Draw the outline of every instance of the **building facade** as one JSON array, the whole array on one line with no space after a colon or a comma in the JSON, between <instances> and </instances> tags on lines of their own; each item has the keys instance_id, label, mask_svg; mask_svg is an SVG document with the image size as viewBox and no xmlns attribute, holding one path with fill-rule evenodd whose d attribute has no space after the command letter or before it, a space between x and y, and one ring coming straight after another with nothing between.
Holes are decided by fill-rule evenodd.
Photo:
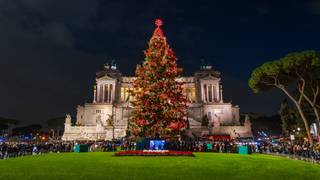
<instances>
[{"instance_id":1,"label":"building facade","mask_svg":"<svg viewBox=\"0 0 320 180\"><path fill-rule=\"evenodd\" d=\"M126 136L128 126L128 122L132 108L130 104L134 99L129 92L132 88L132 83L136 77L122 76L121 72L117 69L116 65L105 65L104 70L96 73L96 84L93 91L93 101L77 108L76 125L71 125L71 117L67 115L64 134L62 140L105 140L118 139ZM213 70L211 66L201 66L200 70L194 73L194 76L176 78L177 81L183 82L183 91L190 102L186 119L187 125L185 132L187 136L196 137L211 135L226 135L231 138L242 137L252 137L251 124L247 116L243 126L240 122L239 106L235 106L230 103L223 101L223 92L221 83L220 72Z\"/></svg>"}]
</instances>

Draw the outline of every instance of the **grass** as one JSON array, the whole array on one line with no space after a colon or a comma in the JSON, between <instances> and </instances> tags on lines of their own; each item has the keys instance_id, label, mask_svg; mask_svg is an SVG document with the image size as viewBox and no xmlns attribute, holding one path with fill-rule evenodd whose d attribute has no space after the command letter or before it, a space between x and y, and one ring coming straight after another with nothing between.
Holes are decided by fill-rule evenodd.
<instances>
[{"instance_id":1,"label":"grass","mask_svg":"<svg viewBox=\"0 0 320 180\"><path fill-rule=\"evenodd\" d=\"M320 165L316 165L301 161L294 160L266 155L249 155L202 153L195 153L196 157L116 157L111 153L97 152L99 153L76 153L54 154L49 154L37 156L33 156L4 160L0 160L0 179L3 180L9 179L16 180L30 179L31 180L58 180L66 179L70 180L75 179L90 179L97 180L101 179L108 180L123 180L121 179L131 180L140 179L138 180L150 179L154 180L158 179L167 180L187 180L192 179L196 180L207 179L213 180L217 179L228 180L238 179L249 180L255 179L264 180L289 180L313 179L315 180L320 178Z\"/></svg>"}]
</instances>

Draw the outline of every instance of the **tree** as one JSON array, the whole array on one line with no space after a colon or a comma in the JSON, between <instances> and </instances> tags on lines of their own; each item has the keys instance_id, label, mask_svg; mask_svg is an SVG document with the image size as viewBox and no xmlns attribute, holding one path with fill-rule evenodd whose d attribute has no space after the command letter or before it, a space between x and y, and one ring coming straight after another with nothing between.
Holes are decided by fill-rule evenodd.
<instances>
[{"instance_id":1,"label":"tree","mask_svg":"<svg viewBox=\"0 0 320 180\"><path fill-rule=\"evenodd\" d=\"M283 63L284 68L289 75L297 80L300 85L299 85L297 89L299 91L298 95L303 97L303 98L310 106L316 119L317 123L319 127L320 121L320 117L319 112L317 108L317 100L319 96L319 91L320 69L320 56L317 52L313 51L305 51L298 53L293 53L284 58ZM305 107L303 100L302 103Z\"/></svg>"},{"instance_id":2,"label":"tree","mask_svg":"<svg viewBox=\"0 0 320 180\"><path fill-rule=\"evenodd\" d=\"M262 114L250 114L250 118L251 120L253 133L257 136L261 135L260 134L260 132L267 132L268 134L268 136L277 136L281 135L281 123L280 116L278 115L266 116ZM245 116L243 115L241 115L241 119L244 121L245 120Z\"/></svg>"},{"instance_id":3,"label":"tree","mask_svg":"<svg viewBox=\"0 0 320 180\"><path fill-rule=\"evenodd\" d=\"M320 62L318 53L314 51L304 51L300 52L292 53L284 57L274 61L267 62L257 68L253 71L249 80L249 85L252 90L256 93L265 91L276 88L282 91L292 102L298 111L300 116L304 123L305 128L311 145L313 145L313 140L311 135L308 121L302 107L302 102L307 96L305 93L306 87L309 86L310 79L309 79L312 74L319 71L319 66ZM297 91L299 95L295 96L291 93L294 91Z\"/></svg>"},{"instance_id":4,"label":"tree","mask_svg":"<svg viewBox=\"0 0 320 180\"><path fill-rule=\"evenodd\" d=\"M32 124L30 125L29 125L21 127L14 128L12 131L13 131L13 134L23 134L32 133L39 132L42 128L43 127L39 124Z\"/></svg>"},{"instance_id":5,"label":"tree","mask_svg":"<svg viewBox=\"0 0 320 180\"><path fill-rule=\"evenodd\" d=\"M136 98L132 103L133 107L134 107L129 125L133 135L146 137L165 136L175 136L180 133L181 129L185 127L185 118L187 107L187 99L183 94L181 82L176 81L176 78L180 76L182 69L178 68L176 63L177 59L174 54L173 50L169 46L161 28L162 22L159 18L156 22L157 26L150 40L148 49L144 51L145 56L145 60L142 66L138 65L136 71L137 78L133 83L134 90L130 93Z\"/></svg>"},{"instance_id":6,"label":"tree","mask_svg":"<svg viewBox=\"0 0 320 180\"><path fill-rule=\"evenodd\" d=\"M309 108L311 112L312 111L315 117L316 123L319 128L320 124L320 104L319 99L320 101L319 91L320 77L319 72L315 71L317 72L308 72L308 77L302 79L306 81L306 89L304 92L300 91L300 94L301 92L303 96L305 101L304 103L306 107L308 110ZM320 131L318 135L319 141L320 139ZM307 106L306 105L309 105L309 107ZM320 72L319 68L318 69Z\"/></svg>"},{"instance_id":7,"label":"tree","mask_svg":"<svg viewBox=\"0 0 320 180\"><path fill-rule=\"evenodd\" d=\"M281 106L279 111L281 122L281 127L284 134L288 134L290 123L290 118L291 114L290 112L290 108L286 99L281 103Z\"/></svg>"},{"instance_id":8,"label":"tree","mask_svg":"<svg viewBox=\"0 0 320 180\"><path fill-rule=\"evenodd\" d=\"M281 121L281 127L284 134L288 135L289 132L294 129L298 126L300 125L301 118L300 118L298 113L297 112L295 107L290 107L289 103L288 102L285 98L281 104L279 112L280 117Z\"/></svg>"},{"instance_id":9,"label":"tree","mask_svg":"<svg viewBox=\"0 0 320 180\"><path fill-rule=\"evenodd\" d=\"M8 126L12 125L16 125L20 123L18 120L14 119L7 118L1 117L0 118L0 123L3 124L7 125Z\"/></svg>"},{"instance_id":10,"label":"tree","mask_svg":"<svg viewBox=\"0 0 320 180\"><path fill-rule=\"evenodd\" d=\"M66 117L55 117L57 118L52 118L47 120L46 123L47 125L50 129L50 137L55 138L59 137L60 135L61 130L64 128L65 118Z\"/></svg>"},{"instance_id":11,"label":"tree","mask_svg":"<svg viewBox=\"0 0 320 180\"><path fill-rule=\"evenodd\" d=\"M18 120L14 119L7 118L1 117L0 118L0 130L9 130L10 127L14 125L16 125L20 123Z\"/></svg>"},{"instance_id":12,"label":"tree","mask_svg":"<svg viewBox=\"0 0 320 180\"><path fill-rule=\"evenodd\" d=\"M65 117L59 117L55 118L52 118L47 120L46 123L50 129L51 128L55 129L58 128L63 128L64 126L65 121Z\"/></svg>"},{"instance_id":13,"label":"tree","mask_svg":"<svg viewBox=\"0 0 320 180\"><path fill-rule=\"evenodd\" d=\"M2 123L0 123L0 130L5 130L9 128L10 127L6 124Z\"/></svg>"}]
</instances>

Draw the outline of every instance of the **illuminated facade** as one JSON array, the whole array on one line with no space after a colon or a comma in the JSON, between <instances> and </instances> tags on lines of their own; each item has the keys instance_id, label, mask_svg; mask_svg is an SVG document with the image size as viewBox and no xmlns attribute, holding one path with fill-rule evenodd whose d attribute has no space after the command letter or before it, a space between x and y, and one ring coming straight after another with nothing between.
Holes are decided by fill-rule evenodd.
<instances>
[{"instance_id":1,"label":"illuminated facade","mask_svg":"<svg viewBox=\"0 0 320 180\"><path fill-rule=\"evenodd\" d=\"M121 72L114 66L105 65L105 69L97 73L96 82L93 92L93 102L77 107L77 120L75 125L71 125L70 120L66 120L63 140L97 140L101 139L110 140L114 138L120 138L125 136L128 125L128 121L132 108L129 103L135 99L130 95L129 90L132 90L132 83L136 77L130 77L122 76ZM183 82L183 92L190 102L186 119L188 123L188 127L185 131L186 135L191 136L218 135L228 135L232 138L239 137L248 137L252 136L251 125L247 118L243 126L239 120L239 107L223 101L223 94L220 75L220 72L214 70L209 66L202 66L200 70L195 73L194 76L177 78L177 81Z\"/></svg>"}]
</instances>

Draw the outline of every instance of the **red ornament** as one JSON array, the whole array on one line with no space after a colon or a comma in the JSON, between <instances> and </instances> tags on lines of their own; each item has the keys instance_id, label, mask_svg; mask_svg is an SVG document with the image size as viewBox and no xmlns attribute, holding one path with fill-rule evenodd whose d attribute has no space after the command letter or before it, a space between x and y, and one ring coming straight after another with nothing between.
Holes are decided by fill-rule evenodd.
<instances>
[{"instance_id":1,"label":"red ornament","mask_svg":"<svg viewBox=\"0 0 320 180\"><path fill-rule=\"evenodd\" d=\"M139 126L143 126L147 124L147 121L144 119L139 119L137 122L137 123Z\"/></svg>"}]
</instances>

